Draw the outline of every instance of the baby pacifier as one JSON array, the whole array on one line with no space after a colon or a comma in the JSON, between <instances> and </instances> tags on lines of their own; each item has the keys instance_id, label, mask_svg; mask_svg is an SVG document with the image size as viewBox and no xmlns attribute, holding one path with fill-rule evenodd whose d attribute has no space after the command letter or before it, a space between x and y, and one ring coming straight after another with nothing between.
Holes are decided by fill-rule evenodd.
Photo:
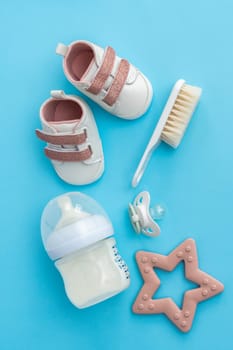
<instances>
[{"instance_id":1,"label":"baby pacifier","mask_svg":"<svg viewBox=\"0 0 233 350\"><path fill-rule=\"evenodd\" d=\"M138 194L133 203L133 204L129 203L129 212L130 220L134 229L136 233L142 233L150 237L154 237L160 235L160 226L154 221L161 219L164 215L165 209L162 205L158 204L153 207L150 207L150 195L148 191L143 191Z\"/></svg>"}]
</instances>

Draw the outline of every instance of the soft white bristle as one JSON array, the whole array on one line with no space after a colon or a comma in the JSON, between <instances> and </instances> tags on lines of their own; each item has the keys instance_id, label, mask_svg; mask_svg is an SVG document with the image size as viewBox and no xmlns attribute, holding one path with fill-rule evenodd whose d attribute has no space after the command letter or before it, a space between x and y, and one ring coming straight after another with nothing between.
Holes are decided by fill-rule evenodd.
<instances>
[{"instance_id":1,"label":"soft white bristle","mask_svg":"<svg viewBox=\"0 0 233 350\"><path fill-rule=\"evenodd\" d=\"M178 147L181 141L185 131L188 125L193 113L198 102L202 91L201 88L185 84L181 88L178 94L175 102L171 110L161 134L161 140L167 143L174 148Z\"/></svg>"}]
</instances>

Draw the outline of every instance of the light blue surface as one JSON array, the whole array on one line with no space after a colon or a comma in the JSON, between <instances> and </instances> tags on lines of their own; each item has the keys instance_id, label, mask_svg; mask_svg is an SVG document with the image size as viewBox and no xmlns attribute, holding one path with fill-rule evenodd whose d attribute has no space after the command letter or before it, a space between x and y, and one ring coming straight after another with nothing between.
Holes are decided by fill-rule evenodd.
<instances>
[{"instance_id":1,"label":"light blue surface","mask_svg":"<svg viewBox=\"0 0 233 350\"><path fill-rule=\"evenodd\" d=\"M233 4L231 0L162 1L144 0L110 2L106 0L92 1L17 1L8 0L0 4L1 54L1 228L0 242L1 268L0 350L17 349L121 350L132 349L232 349L233 275L232 253L233 235L232 211L233 189L233 140L232 136L233 120L233 44L232 40L233 24ZM128 122L111 116L89 101L95 115L103 143L106 165L104 176L95 184L81 188L67 185L58 178L43 153L43 144L34 136L34 129L40 126L38 112L40 105L49 95L50 89L63 89L68 93L77 93L64 77L60 58L54 52L57 41L68 43L77 39L86 39L97 43L102 46L112 45L121 56L125 57L142 70L150 79L154 88L154 98L150 109L144 117L136 121ZM40 237L40 216L44 206L54 196L78 189L92 196L104 206L113 222L120 251L130 267L131 285L127 291L103 303L85 310L76 310L66 298L61 278L44 251ZM143 249L166 254L186 237L193 237L197 243L201 268L223 282L225 286L224 293L199 305L191 332L184 334L178 331L164 315L144 316L133 315L131 305L142 283L134 258L135 251ZM135 190L130 187L132 176L173 84L179 78L185 78L190 84L202 86L203 90L201 101L180 147L175 151L163 144L152 158L140 186ZM163 202L168 209L162 224L162 234L155 240L135 235L130 225L127 214L127 204L143 189L150 191L153 203ZM161 272L162 286L157 296L171 295L180 304L183 291L193 285L182 278L182 265L173 273Z\"/></svg>"}]
</instances>

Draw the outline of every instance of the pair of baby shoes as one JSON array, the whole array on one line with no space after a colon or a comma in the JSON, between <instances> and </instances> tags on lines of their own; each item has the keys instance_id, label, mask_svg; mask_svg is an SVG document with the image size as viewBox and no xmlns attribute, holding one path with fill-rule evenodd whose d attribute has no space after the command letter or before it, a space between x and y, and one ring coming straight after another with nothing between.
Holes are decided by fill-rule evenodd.
<instances>
[{"instance_id":1,"label":"pair of baby shoes","mask_svg":"<svg viewBox=\"0 0 233 350\"><path fill-rule=\"evenodd\" d=\"M144 114L150 105L153 93L151 85L148 79L136 68L126 60L117 56L111 46L104 49L88 41L76 41L67 46L58 43L56 53L64 56L63 65L64 73L68 79L77 89L90 98L110 113L121 118L130 120L138 118ZM84 100L77 96L67 95L61 90L51 91L51 97L42 104L40 111L42 130L36 130L37 136L47 143L45 154L51 161L58 175L66 182L76 185L84 185L96 181L102 174L104 170L104 159L101 140L98 131L92 111Z\"/></svg>"}]
</instances>

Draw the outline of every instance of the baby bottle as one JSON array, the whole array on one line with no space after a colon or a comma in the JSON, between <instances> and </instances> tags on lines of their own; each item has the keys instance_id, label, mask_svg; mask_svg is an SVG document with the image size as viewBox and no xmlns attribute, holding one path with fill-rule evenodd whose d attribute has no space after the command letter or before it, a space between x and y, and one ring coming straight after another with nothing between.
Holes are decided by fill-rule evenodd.
<instances>
[{"instance_id":1,"label":"baby bottle","mask_svg":"<svg viewBox=\"0 0 233 350\"><path fill-rule=\"evenodd\" d=\"M129 286L129 274L127 266L120 256L116 247L116 242L113 236L113 227L107 215L97 202L88 196L78 192L73 192L62 195L51 200L44 209L41 220L41 233L44 246L50 258L53 260L63 279L67 296L74 305L79 308L85 308L105 300L121 292Z\"/></svg>"}]
</instances>

